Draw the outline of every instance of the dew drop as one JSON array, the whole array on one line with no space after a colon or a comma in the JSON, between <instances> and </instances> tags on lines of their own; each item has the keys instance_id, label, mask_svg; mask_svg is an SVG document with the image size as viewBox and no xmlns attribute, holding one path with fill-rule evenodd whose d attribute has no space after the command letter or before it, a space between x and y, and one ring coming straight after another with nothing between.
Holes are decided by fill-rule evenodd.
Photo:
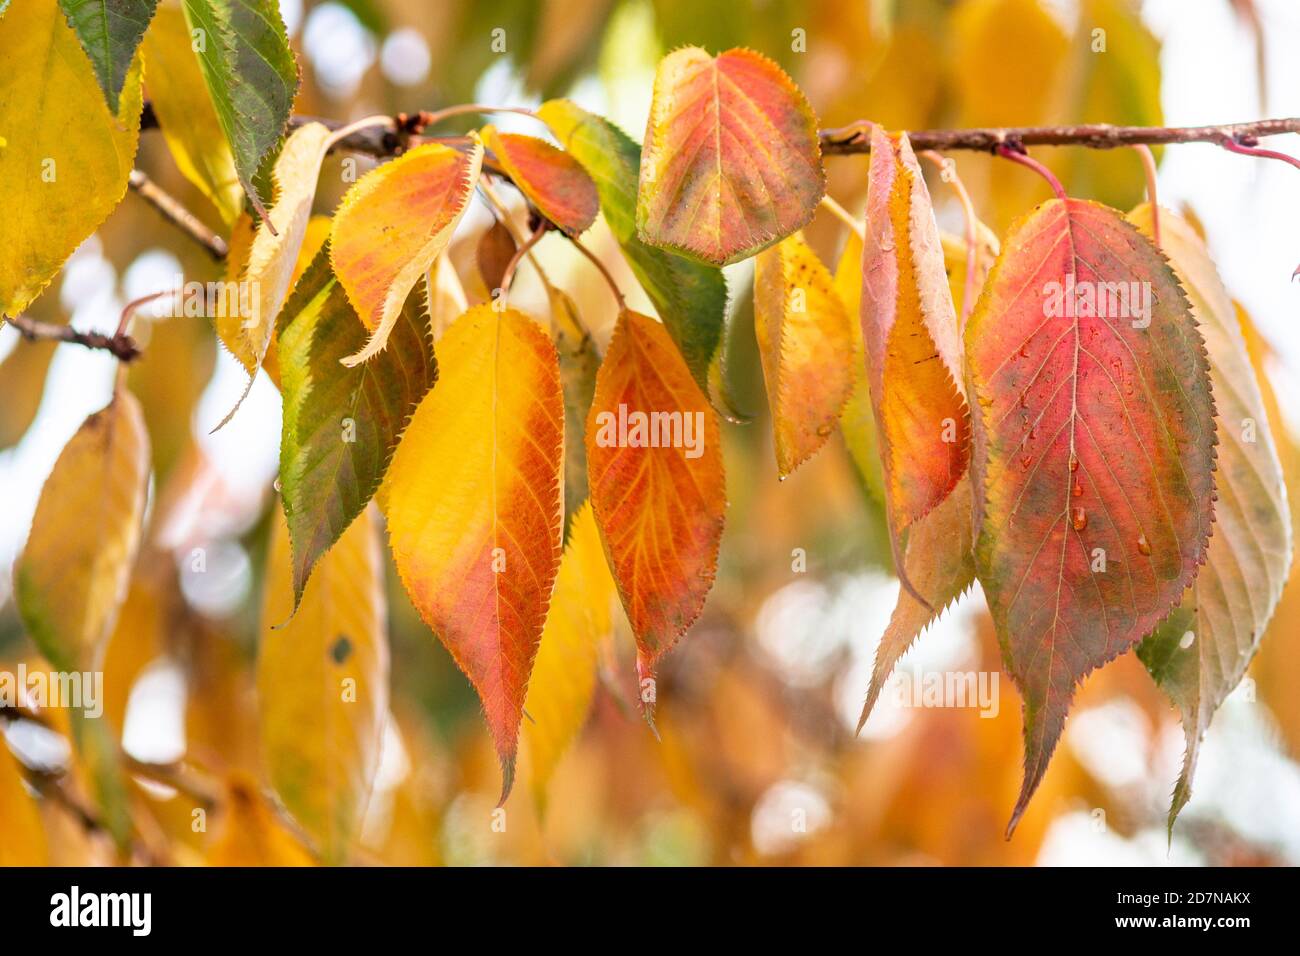
<instances>
[{"instance_id":1,"label":"dew drop","mask_svg":"<svg viewBox=\"0 0 1300 956\"><path fill-rule=\"evenodd\" d=\"M1150 544L1144 534L1139 534L1137 545L1139 552L1144 555L1150 555L1152 550Z\"/></svg>"},{"instance_id":2,"label":"dew drop","mask_svg":"<svg viewBox=\"0 0 1300 956\"><path fill-rule=\"evenodd\" d=\"M833 424L829 423L824 423L816 428L816 434L820 437L825 437L830 435L834 428Z\"/></svg>"},{"instance_id":3,"label":"dew drop","mask_svg":"<svg viewBox=\"0 0 1300 956\"><path fill-rule=\"evenodd\" d=\"M1020 460L1023 469L1028 469L1032 463L1032 457L1028 455L1023 455Z\"/></svg>"},{"instance_id":4,"label":"dew drop","mask_svg":"<svg viewBox=\"0 0 1300 956\"><path fill-rule=\"evenodd\" d=\"M1073 485L1072 490L1073 497L1081 497L1083 493L1083 490L1080 482L1076 480Z\"/></svg>"},{"instance_id":5,"label":"dew drop","mask_svg":"<svg viewBox=\"0 0 1300 956\"><path fill-rule=\"evenodd\" d=\"M1071 452L1068 463L1068 468L1071 473L1077 472L1079 466L1079 462L1077 456Z\"/></svg>"},{"instance_id":6,"label":"dew drop","mask_svg":"<svg viewBox=\"0 0 1300 956\"><path fill-rule=\"evenodd\" d=\"M1027 341L1026 343L1022 345L1019 351L1019 355L1026 358L1029 357L1029 349Z\"/></svg>"},{"instance_id":7,"label":"dew drop","mask_svg":"<svg viewBox=\"0 0 1300 956\"><path fill-rule=\"evenodd\" d=\"M1071 520L1073 528L1077 531L1083 531L1087 526L1087 515L1085 509L1081 507L1076 507L1072 509Z\"/></svg>"}]
</instances>

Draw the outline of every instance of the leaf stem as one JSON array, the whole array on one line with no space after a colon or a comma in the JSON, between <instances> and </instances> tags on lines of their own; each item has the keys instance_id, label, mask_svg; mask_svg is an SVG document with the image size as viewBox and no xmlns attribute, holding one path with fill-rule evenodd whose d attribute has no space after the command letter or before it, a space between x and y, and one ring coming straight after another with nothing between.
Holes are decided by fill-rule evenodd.
<instances>
[{"instance_id":1,"label":"leaf stem","mask_svg":"<svg viewBox=\"0 0 1300 956\"><path fill-rule=\"evenodd\" d=\"M970 196L956 169L955 161L932 150L923 150L920 155L937 166L942 180L952 186L963 209L965 230L964 235L966 250L965 272L960 320L960 328L964 330L967 318L973 309L976 296L977 246L978 219Z\"/></svg>"},{"instance_id":2,"label":"leaf stem","mask_svg":"<svg viewBox=\"0 0 1300 956\"><path fill-rule=\"evenodd\" d=\"M861 239L865 240L865 226L860 222L829 194L824 194L821 200L821 206L842 222Z\"/></svg>"},{"instance_id":3,"label":"leaf stem","mask_svg":"<svg viewBox=\"0 0 1300 956\"><path fill-rule=\"evenodd\" d=\"M996 154L1025 166L1037 173L1048 182L1059 200L1065 201L1068 197L1062 185L1055 175L1044 165L1031 157L1025 152L1000 144L996 149Z\"/></svg>"},{"instance_id":4,"label":"leaf stem","mask_svg":"<svg viewBox=\"0 0 1300 956\"><path fill-rule=\"evenodd\" d=\"M501 281L501 296L504 307L508 302L508 296L514 280L514 275L521 260L537 243L548 231L545 224L541 224L523 244L519 246L504 270Z\"/></svg>"},{"instance_id":5,"label":"leaf stem","mask_svg":"<svg viewBox=\"0 0 1300 956\"><path fill-rule=\"evenodd\" d=\"M624 296L609 270L591 250L576 237L568 237L570 242L586 257L601 274L617 302L620 314L627 311L627 304Z\"/></svg>"},{"instance_id":6,"label":"leaf stem","mask_svg":"<svg viewBox=\"0 0 1300 956\"><path fill-rule=\"evenodd\" d=\"M1146 182L1147 199L1152 211L1152 236L1154 244L1157 248L1161 247L1159 217L1159 206L1157 196L1157 168L1152 150L1145 144L1134 144L1132 148L1138 153L1142 160Z\"/></svg>"}]
</instances>

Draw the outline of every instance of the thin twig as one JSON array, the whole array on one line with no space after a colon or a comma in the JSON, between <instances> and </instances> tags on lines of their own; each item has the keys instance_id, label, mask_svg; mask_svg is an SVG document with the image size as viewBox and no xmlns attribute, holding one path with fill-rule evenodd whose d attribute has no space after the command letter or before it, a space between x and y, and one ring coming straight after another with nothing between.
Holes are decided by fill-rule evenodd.
<instances>
[{"instance_id":1,"label":"thin twig","mask_svg":"<svg viewBox=\"0 0 1300 956\"><path fill-rule=\"evenodd\" d=\"M108 351L124 363L129 363L140 356L141 351L133 339L127 334L106 335L98 332L84 332L67 325L39 321L26 316L15 316L6 319L23 337L31 341L50 340L75 344L88 348Z\"/></svg>"},{"instance_id":2,"label":"thin twig","mask_svg":"<svg viewBox=\"0 0 1300 956\"><path fill-rule=\"evenodd\" d=\"M1259 138L1290 133L1300 133L1300 116L1229 124L1189 127L1149 127L1102 124L1026 127L1004 127L908 131L909 140L915 150L969 150L993 152L1000 146L1078 146L1097 149L1107 149L1138 144L1161 145L1202 142L1223 145L1230 142L1252 145ZM869 121L859 121L848 126L821 131L820 135L822 153L837 155L866 153L870 151Z\"/></svg>"},{"instance_id":3,"label":"thin twig","mask_svg":"<svg viewBox=\"0 0 1300 956\"><path fill-rule=\"evenodd\" d=\"M610 289L617 302L620 314L627 311L627 304L624 296L610 272L594 253L575 237L568 237L570 241L599 271Z\"/></svg>"},{"instance_id":4,"label":"thin twig","mask_svg":"<svg viewBox=\"0 0 1300 956\"><path fill-rule=\"evenodd\" d=\"M196 242L203 246L212 257L219 261L224 260L229 251L226 241L211 230L181 203L155 183L142 171L135 169L130 174L128 182L131 189L152 205L170 222L178 227Z\"/></svg>"}]
</instances>

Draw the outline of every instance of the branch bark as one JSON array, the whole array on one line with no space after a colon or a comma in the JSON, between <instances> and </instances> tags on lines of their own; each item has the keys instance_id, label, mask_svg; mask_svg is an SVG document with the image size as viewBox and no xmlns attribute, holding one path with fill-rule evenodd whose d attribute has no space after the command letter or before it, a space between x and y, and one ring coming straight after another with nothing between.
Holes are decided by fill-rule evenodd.
<instances>
[{"instance_id":1,"label":"branch bark","mask_svg":"<svg viewBox=\"0 0 1300 956\"><path fill-rule=\"evenodd\" d=\"M128 363L139 357L141 351L133 339L123 332L111 335L95 332L84 332L66 325L44 322L21 315L5 319L27 340L52 340L80 345L88 348L108 351L124 363Z\"/></svg>"},{"instance_id":2,"label":"branch bark","mask_svg":"<svg viewBox=\"0 0 1300 956\"><path fill-rule=\"evenodd\" d=\"M1294 117L1227 124L1191 127L1148 127L1099 124L1033 127L1002 127L908 131L909 139L915 151L928 149L937 151L968 150L994 152L1000 145L1011 148L1047 145L1107 149L1136 145L1165 145L1201 142L1222 145L1230 143L1251 146L1264 137L1300 132L1300 118ZM869 136L871 125L868 121L860 121L845 127L820 132L823 154L842 155L868 153L870 149Z\"/></svg>"},{"instance_id":3,"label":"branch bark","mask_svg":"<svg viewBox=\"0 0 1300 956\"><path fill-rule=\"evenodd\" d=\"M128 182L129 187L153 206L166 219L203 247L216 261L224 260L228 253L228 245L224 239L216 234L174 197L161 188L139 169L132 169Z\"/></svg>"}]
</instances>

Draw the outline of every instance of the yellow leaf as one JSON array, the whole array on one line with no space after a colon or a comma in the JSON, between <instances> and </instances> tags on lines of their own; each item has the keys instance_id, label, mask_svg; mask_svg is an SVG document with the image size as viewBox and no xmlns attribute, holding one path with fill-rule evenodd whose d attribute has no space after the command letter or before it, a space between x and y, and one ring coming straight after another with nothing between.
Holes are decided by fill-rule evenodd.
<instances>
[{"instance_id":1,"label":"yellow leaf","mask_svg":"<svg viewBox=\"0 0 1300 956\"><path fill-rule=\"evenodd\" d=\"M191 45L189 30L181 7L162 4L158 9L143 39L147 92L169 150L180 172L211 201L227 227L233 227L244 208L244 194L235 167L234 159L211 101Z\"/></svg>"},{"instance_id":2,"label":"yellow leaf","mask_svg":"<svg viewBox=\"0 0 1300 956\"><path fill-rule=\"evenodd\" d=\"M34 801L24 788L18 764L0 735L0 818L3 828L3 837L0 841L0 867L23 866L44 866L47 860L47 849L42 821Z\"/></svg>"},{"instance_id":3,"label":"yellow leaf","mask_svg":"<svg viewBox=\"0 0 1300 956\"><path fill-rule=\"evenodd\" d=\"M819 449L831 432L854 382L852 321L835 289L832 276L798 232L760 253L755 260L754 287L755 331L772 414L777 460L783 478Z\"/></svg>"},{"instance_id":4,"label":"yellow leaf","mask_svg":"<svg viewBox=\"0 0 1300 956\"><path fill-rule=\"evenodd\" d=\"M415 411L389 468L387 512L391 547L401 579L416 608L473 683L481 699L504 772L504 796L510 789L526 687L560 558L562 510L561 479L564 410L556 349L542 328L520 312L479 305L467 312L449 328L438 346L439 380Z\"/></svg>"},{"instance_id":5,"label":"yellow leaf","mask_svg":"<svg viewBox=\"0 0 1300 956\"><path fill-rule=\"evenodd\" d=\"M4 242L0 244L0 315L16 316L39 294L77 246L101 224L124 195L137 146L142 101L138 58L128 70L117 115L110 114L87 56L55 0L26 0L12 4L0 20L0 50L5 51L0 77L0 176L4 191Z\"/></svg>"},{"instance_id":6,"label":"yellow leaf","mask_svg":"<svg viewBox=\"0 0 1300 956\"><path fill-rule=\"evenodd\" d=\"M315 861L286 825L278 819L274 810L260 792L253 778L241 772L231 774L227 782L227 799L222 803L223 819L208 858L209 865L224 867L302 867L315 865Z\"/></svg>"},{"instance_id":7,"label":"yellow leaf","mask_svg":"<svg viewBox=\"0 0 1300 956\"><path fill-rule=\"evenodd\" d=\"M425 144L369 172L348 191L334 219L330 239L330 260L354 308L373 336L361 351L342 360L345 366L355 366L382 350L413 286L427 272L446 245L469 204L481 167L484 147L475 135L471 150L466 154L441 144Z\"/></svg>"},{"instance_id":8,"label":"yellow leaf","mask_svg":"<svg viewBox=\"0 0 1300 956\"><path fill-rule=\"evenodd\" d=\"M125 594L140 535L148 482L150 454L140 406L132 394L120 389L108 406L88 417L64 448L42 490L26 546L15 567L15 598L21 617L38 649L60 670L79 670L98 665L93 656L102 648Z\"/></svg>"},{"instance_id":9,"label":"yellow leaf","mask_svg":"<svg viewBox=\"0 0 1300 956\"><path fill-rule=\"evenodd\" d=\"M613 625L612 609L617 593L606 561L589 501L577 512L559 568L524 707L531 720L524 723L524 734L530 762L532 793L538 806L544 805L546 788L557 764L585 722L594 691L600 642L611 634Z\"/></svg>"},{"instance_id":10,"label":"yellow leaf","mask_svg":"<svg viewBox=\"0 0 1300 956\"><path fill-rule=\"evenodd\" d=\"M234 318L240 326L236 341L243 341L233 351L253 376L266 354L280 309L288 295L306 236L319 173L331 136L330 131L321 123L309 123L296 130L287 140L273 169L278 196L268 215L274 234L265 221L259 224L253 237L243 278L248 285L249 313Z\"/></svg>"},{"instance_id":11,"label":"yellow leaf","mask_svg":"<svg viewBox=\"0 0 1300 956\"><path fill-rule=\"evenodd\" d=\"M283 514L277 508L268 566L257 671L261 742L269 779L287 810L316 843L326 862L343 863L360 827L377 768L388 705L388 651L382 554L375 508L365 509L319 562L294 613L289 539Z\"/></svg>"}]
</instances>

